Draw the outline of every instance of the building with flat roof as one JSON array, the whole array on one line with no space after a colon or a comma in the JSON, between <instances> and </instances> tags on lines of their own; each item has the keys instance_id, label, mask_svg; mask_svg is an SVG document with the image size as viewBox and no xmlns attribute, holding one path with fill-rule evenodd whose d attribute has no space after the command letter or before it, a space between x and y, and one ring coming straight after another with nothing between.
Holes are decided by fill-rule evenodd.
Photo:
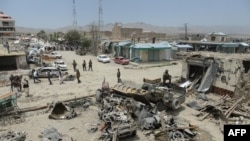
<instances>
[{"instance_id":1,"label":"building with flat roof","mask_svg":"<svg viewBox=\"0 0 250 141\"><path fill-rule=\"evenodd\" d=\"M11 39L9 38L14 38L15 30L15 20L11 17L7 15L0 11L0 40Z\"/></svg>"},{"instance_id":2,"label":"building with flat roof","mask_svg":"<svg viewBox=\"0 0 250 141\"><path fill-rule=\"evenodd\" d=\"M135 41L136 42L142 42L140 41L148 42L152 42L154 40L161 40L166 38L166 34L164 33L158 33L151 31L143 31L143 29L141 28L135 28L121 27L123 26L119 23L115 23L115 24L112 30L112 40L115 41L130 40L130 39Z\"/></svg>"}]
</instances>

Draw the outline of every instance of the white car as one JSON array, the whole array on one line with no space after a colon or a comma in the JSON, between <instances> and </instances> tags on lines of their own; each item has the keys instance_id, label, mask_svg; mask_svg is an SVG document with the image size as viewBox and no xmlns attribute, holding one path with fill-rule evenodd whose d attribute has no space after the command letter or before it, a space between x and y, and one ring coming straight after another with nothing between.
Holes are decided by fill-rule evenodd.
<instances>
[{"instance_id":1,"label":"white car","mask_svg":"<svg viewBox=\"0 0 250 141\"><path fill-rule=\"evenodd\" d=\"M61 59L62 57L62 55L58 53L53 51L54 52L49 53L54 56L55 56L56 59Z\"/></svg>"},{"instance_id":2,"label":"white car","mask_svg":"<svg viewBox=\"0 0 250 141\"><path fill-rule=\"evenodd\" d=\"M55 60L54 64L53 64L57 69L58 67L63 71L67 70L67 66L63 60Z\"/></svg>"},{"instance_id":3,"label":"white car","mask_svg":"<svg viewBox=\"0 0 250 141\"><path fill-rule=\"evenodd\" d=\"M104 63L110 63L110 59L111 60L107 55L98 55L97 58L98 61Z\"/></svg>"}]
</instances>

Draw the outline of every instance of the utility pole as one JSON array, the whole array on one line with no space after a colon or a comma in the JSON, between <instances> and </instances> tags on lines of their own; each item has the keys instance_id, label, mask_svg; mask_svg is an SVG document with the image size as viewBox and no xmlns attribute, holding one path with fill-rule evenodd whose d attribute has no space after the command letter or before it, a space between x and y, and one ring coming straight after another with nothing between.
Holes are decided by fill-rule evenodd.
<instances>
[{"instance_id":1,"label":"utility pole","mask_svg":"<svg viewBox=\"0 0 250 141\"><path fill-rule=\"evenodd\" d=\"M185 40L187 40L187 23L183 24L185 25Z\"/></svg>"},{"instance_id":2,"label":"utility pole","mask_svg":"<svg viewBox=\"0 0 250 141\"><path fill-rule=\"evenodd\" d=\"M102 4L102 0L99 0L99 14L98 27L98 36L99 40L100 40L102 36L103 26L103 15Z\"/></svg>"},{"instance_id":3,"label":"utility pole","mask_svg":"<svg viewBox=\"0 0 250 141\"><path fill-rule=\"evenodd\" d=\"M73 0L73 29L76 30L77 26L77 21L76 14L75 1L76 0Z\"/></svg>"}]
</instances>

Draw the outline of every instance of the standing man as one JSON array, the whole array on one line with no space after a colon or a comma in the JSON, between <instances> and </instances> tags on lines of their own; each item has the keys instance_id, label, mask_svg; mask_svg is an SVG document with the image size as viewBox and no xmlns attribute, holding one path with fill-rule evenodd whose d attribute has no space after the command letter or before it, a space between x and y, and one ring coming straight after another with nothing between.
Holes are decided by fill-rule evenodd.
<instances>
[{"instance_id":1,"label":"standing man","mask_svg":"<svg viewBox=\"0 0 250 141\"><path fill-rule=\"evenodd\" d=\"M121 79L120 78L121 74L119 69L118 67L117 74L117 83L121 83Z\"/></svg>"},{"instance_id":2,"label":"standing man","mask_svg":"<svg viewBox=\"0 0 250 141\"><path fill-rule=\"evenodd\" d=\"M80 78L80 72L78 68L76 71L76 75L78 83L81 83Z\"/></svg>"},{"instance_id":3,"label":"standing man","mask_svg":"<svg viewBox=\"0 0 250 141\"><path fill-rule=\"evenodd\" d=\"M9 79L11 83L11 91L13 92L14 83L13 85L14 77L12 73L9 78Z\"/></svg>"},{"instance_id":4,"label":"standing man","mask_svg":"<svg viewBox=\"0 0 250 141\"><path fill-rule=\"evenodd\" d=\"M89 62L89 66L88 70L94 71L92 69L92 63L91 58Z\"/></svg>"},{"instance_id":5,"label":"standing man","mask_svg":"<svg viewBox=\"0 0 250 141\"><path fill-rule=\"evenodd\" d=\"M73 66L74 72L76 72L76 68L77 64L75 60L74 59L72 64Z\"/></svg>"},{"instance_id":6,"label":"standing man","mask_svg":"<svg viewBox=\"0 0 250 141\"><path fill-rule=\"evenodd\" d=\"M59 67L58 69L58 73L60 85L63 84L64 84L63 79L63 75L61 70L60 69Z\"/></svg>"},{"instance_id":7,"label":"standing man","mask_svg":"<svg viewBox=\"0 0 250 141\"><path fill-rule=\"evenodd\" d=\"M24 77L23 85L24 91L26 95L26 97L29 97L29 83L27 79L25 78Z\"/></svg>"},{"instance_id":8,"label":"standing man","mask_svg":"<svg viewBox=\"0 0 250 141\"><path fill-rule=\"evenodd\" d=\"M48 70L47 73L48 80L50 84L48 85L52 85L52 82L50 78L51 78L50 70Z\"/></svg>"},{"instance_id":9,"label":"standing man","mask_svg":"<svg viewBox=\"0 0 250 141\"><path fill-rule=\"evenodd\" d=\"M87 61L83 60L83 65L82 63L83 71L86 71L86 62Z\"/></svg>"}]
</instances>

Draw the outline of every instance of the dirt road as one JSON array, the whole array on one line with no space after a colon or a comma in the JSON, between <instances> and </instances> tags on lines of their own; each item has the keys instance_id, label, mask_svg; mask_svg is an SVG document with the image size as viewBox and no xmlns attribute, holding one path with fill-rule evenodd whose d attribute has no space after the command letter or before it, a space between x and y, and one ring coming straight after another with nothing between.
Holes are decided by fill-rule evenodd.
<instances>
[{"instance_id":1,"label":"dirt road","mask_svg":"<svg viewBox=\"0 0 250 141\"><path fill-rule=\"evenodd\" d=\"M153 64L144 64L139 66L148 66L143 69L127 69L133 66L124 66L116 64L112 61L110 63L104 64L97 61L96 57L91 55L81 56L76 55L73 51L61 51L63 59L67 64L69 74L74 74L72 62L76 60L78 69L80 70L81 75L80 79L82 83L78 84L77 80L71 81L66 81L65 84L60 85L58 78L52 78L53 85L49 85L48 79L42 79L41 83L34 84L32 80L30 80L30 93L32 96L27 98L23 93L18 99L18 104L20 108L36 106L43 106L54 101L70 99L76 97L91 95L95 93L96 89L101 87L101 84L104 79L109 82L111 87L117 83L116 73L118 68L120 69L122 81L127 83L129 82L134 86L140 86L144 77L153 79L154 78L161 78L165 69L168 69L170 74L175 79L181 75L181 63L179 62L175 65L156 67L147 67ZM91 124L98 124L98 107L92 106L85 111L81 111L81 114L76 118L69 120L54 120L48 119L49 113L37 112L27 113L25 122L6 126L0 126L2 129L27 131L27 141L35 141L39 140L38 135L40 135L43 130L50 127L55 127L62 133L71 136L79 141L86 141L97 140L101 132L97 132L93 134L90 134L86 131L91 128ZM206 138L200 140L213 141L219 141L223 140L223 136L219 131L219 127L212 123L206 120L202 121L198 121L196 117L191 114L197 112L183 105L180 111L173 113L179 117L187 120L196 125L206 133L208 133ZM85 59L87 63L91 59L93 63L93 71L82 71L82 63ZM134 140L140 140L149 141L153 139L150 137L145 137L140 131ZM9 92L10 88L8 87L1 87L0 91L4 93ZM193 99L188 97L188 101Z\"/></svg>"}]
</instances>

